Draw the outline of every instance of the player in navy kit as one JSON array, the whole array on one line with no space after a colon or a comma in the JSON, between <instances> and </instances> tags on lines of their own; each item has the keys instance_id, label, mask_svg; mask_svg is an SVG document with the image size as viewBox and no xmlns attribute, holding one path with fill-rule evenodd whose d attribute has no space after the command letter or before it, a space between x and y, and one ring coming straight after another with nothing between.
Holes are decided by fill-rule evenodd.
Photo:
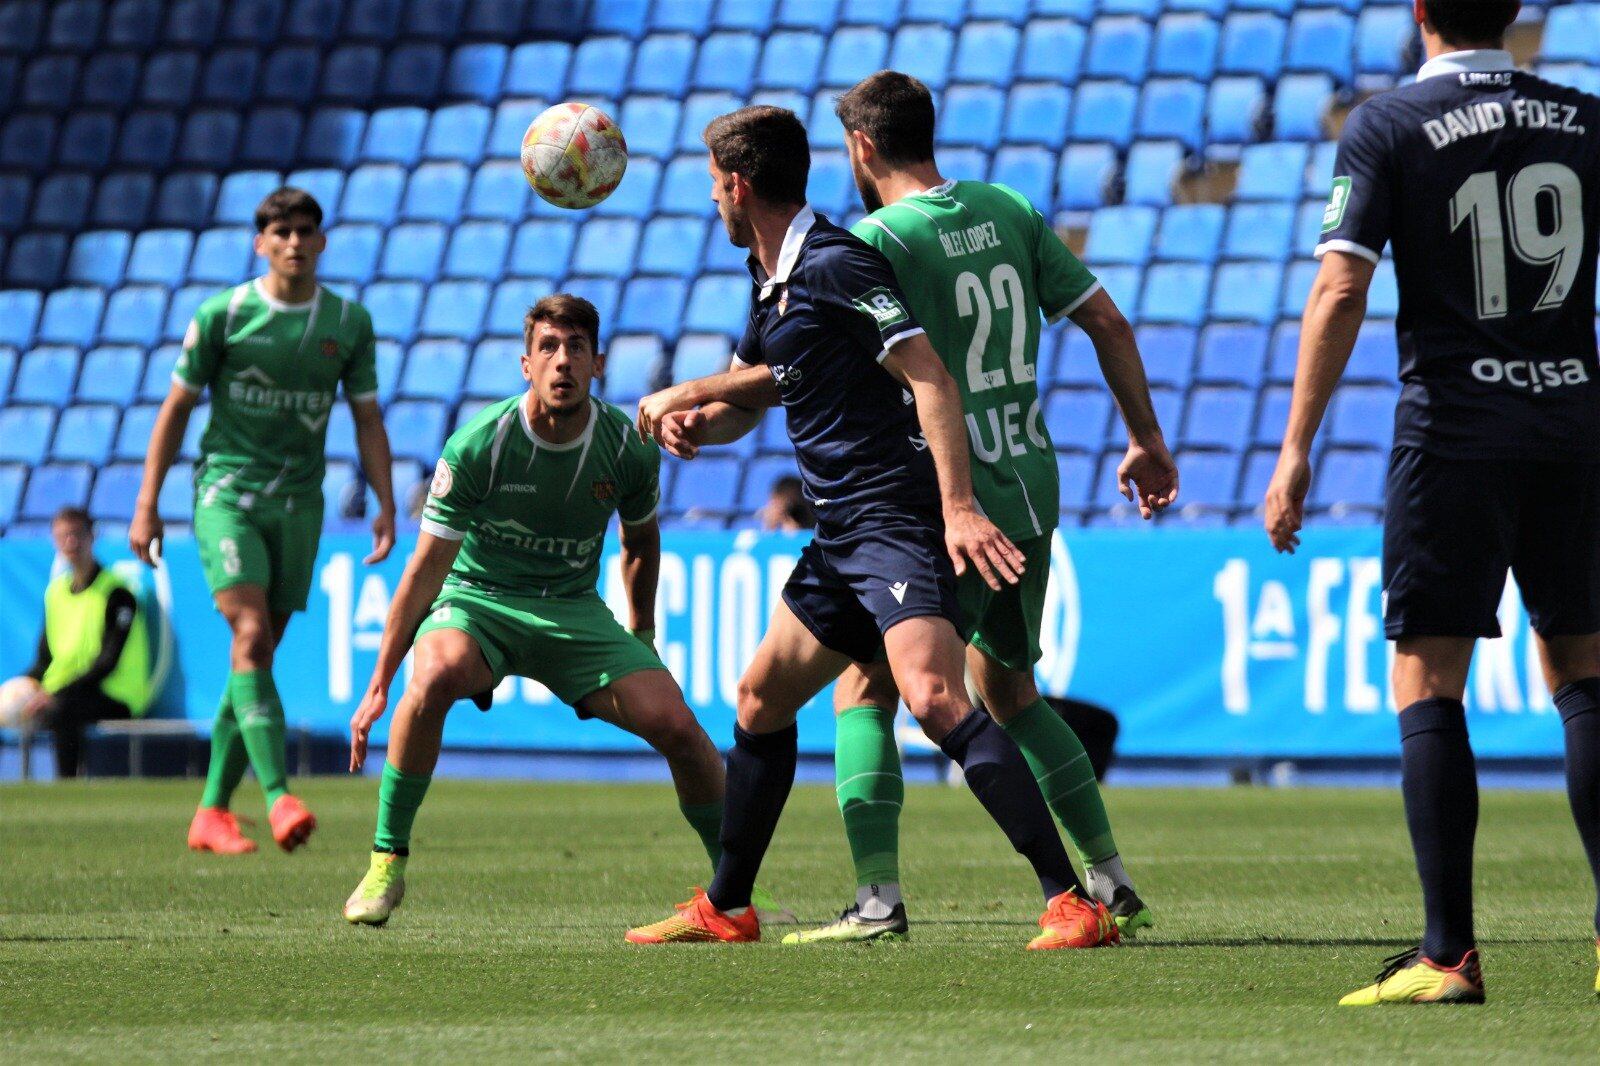
<instances>
[{"instance_id":1,"label":"player in navy kit","mask_svg":"<svg viewBox=\"0 0 1600 1066\"><path fill-rule=\"evenodd\" d=\"M973 495L960 393L908 307L889 262L875 249L805 206L809 151L804 127L790 110L751 106L713 121L705 132L715 201L733 244L751 248L752 310L728 380L741 381L748 394L725 393L686 417L696 444L728 442L750 431L769 407L781 403L817 525L739 689L735 744L729 755L721 859L711 885L666 920L629 932L628 941L651 944L760 938L749 892L794 780L797 711L850 664L886 655L905 702L931 738L963 769L970 788L1037 873L1051 903L1031 948L1087 947L1116 941L1118 930L1105 906L1084 893L1022 753L986 714L971 707L964 685L964 624L956 596L957 569L975 565L994 588L1019 580L1024 557L978 509Z\"/></svg>"},{"instance_id":2,"label":"player in navy kit","mask_svg":"<svg viewBox=\"0 0 1600 1066\"><path fill-rule=\"evenodd\" d=\"M1483 1002L1484 990L1472 925L1472 853L1479 806L1462 697L1475 640L1500 635L1496 612L1510 568L1538 637L1545 677L1564 722L1569 798L1591 866L1600 883L1600 377L1593 317L1600 218L1600 99L1518 72L1500 41L1520 8L1516 0L1415 0L1428 57L1415 83L1374 98L1352 111L1341 138L1319 256L1323 261L1306 309L1289 426L1266 502L1266 528L1279 551L1295 549L1310 481L1309 449L1364 316L1366 290L1385 245L1392 245L1400 296L1397 324L1402 382L1388 482L1383 552L1388 637L1397 642L1392 681L1402 740L1403 795L1423 892L1426 921L1420 948L1389 960L1376 983L1344 998L1343 1003Z\"/></svg>"}]
</instances>

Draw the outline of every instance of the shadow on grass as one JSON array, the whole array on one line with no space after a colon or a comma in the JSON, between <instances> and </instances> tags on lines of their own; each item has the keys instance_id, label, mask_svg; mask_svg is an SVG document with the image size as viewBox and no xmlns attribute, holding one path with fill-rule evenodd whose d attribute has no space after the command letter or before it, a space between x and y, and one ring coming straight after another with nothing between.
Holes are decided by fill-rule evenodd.
<instances>
[{"instance_id":1,"label":"shadow on grass","mask_svg":"<svg viewBox=\"0 0 1600 1066\"><path fill-rule=\"evenodd\" d=\"M63 943L86 942L131 942L138 939L132 936L110 935L0 935L0 944L11 943Z\"/></svg>"}]
</instances>

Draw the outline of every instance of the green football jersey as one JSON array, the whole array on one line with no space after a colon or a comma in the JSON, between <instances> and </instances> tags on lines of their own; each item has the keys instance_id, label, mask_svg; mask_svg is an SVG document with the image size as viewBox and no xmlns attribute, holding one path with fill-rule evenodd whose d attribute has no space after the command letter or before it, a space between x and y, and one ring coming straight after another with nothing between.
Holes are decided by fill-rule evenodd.
<instances>
[{"instance_id":1,"label":"green football jersey","mask_svg":"<svg viewBox=\"0 0 1600 1066\"><path fill-rule=\"evenodd\" d=\"M592 398L589 423L577 440L557 445L538 437L529 424L521 394L490 405L449 438L436 470L422 515L421 530L441 538L464 541L446 583L509 596L538 597L580 594L596 589L604 537L613 512L626 524L640 524L654 517L659 499L660 453L654 445L640 440L629 417L616 407Z\"/></svg>"},{"instance_id":2,"label":"green football jersey","mask_svg":"<svg viewBox=\"0 0 1600 1066\"><path fill-rule=\"evenodd\" d=\"M261 498L290 499L321 494L325 468L325 443L330 412L341 384L348 400L374 400L378 390L374 334L367 309L319 286L310 301L294 306L269 298L253 280L205 300L188 328L172 380L195 393L210 388L211 414L202 438L194 483L204 503L228 502L247 509Z\"/></svg>"},{"instance_id":3,"label":"green football jersey","mask_svg":"<svg viewBox=\"0 0 1600 1066\"><path fill-rule=\"evenodd\" d=\"M1035 376L1042 317L1054 322L1076 310L1100 285L1094 276L1059 239L1045 218L1020 194L1006 186L972 181L950 182L878 210L854 225L852 232L882 252L892 263L912 310L961 389L972 454L974 492L982 509L1009 538L1039 536L1056 528L1059 511L1059 477L1052 444L1045 426Z\"/></svg>"}]
</instances>

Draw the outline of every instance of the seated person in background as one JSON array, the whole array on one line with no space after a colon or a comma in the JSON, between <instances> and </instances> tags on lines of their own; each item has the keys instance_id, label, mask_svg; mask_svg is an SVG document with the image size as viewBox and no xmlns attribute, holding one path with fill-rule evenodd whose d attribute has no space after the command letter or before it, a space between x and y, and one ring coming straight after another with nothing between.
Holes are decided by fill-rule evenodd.
<instances>
[{"instance_id":1,"label":"seated person in background","mask_svg":"<svg viewBox=\"0 0 1600 1066\"><path fill-rule=\"evenodd\" d=\"M148 637L138 618L138 601L127 585L94 558L92 519L82 508L65 507L54 516L51 529L53 543L69 568L51 580L45 591L45 619L35 662L26 675L40 682L42 689L23 714L53 732L58 779L78 776L83 730L92 722L141 716L148 706Z\"/></svg>"},{"instance_id":2,"label":"seated person in background","mask_svg":"<svg viewBox=\"0 0 1600 1066\"><path fill-rule=\"evenodd\" d=\"M764 531L795 532L814 528L816 521L811 505L804 497L800 477L787 475L774 480L768 500L757 513Z\"/></svg>"}]
</instances>

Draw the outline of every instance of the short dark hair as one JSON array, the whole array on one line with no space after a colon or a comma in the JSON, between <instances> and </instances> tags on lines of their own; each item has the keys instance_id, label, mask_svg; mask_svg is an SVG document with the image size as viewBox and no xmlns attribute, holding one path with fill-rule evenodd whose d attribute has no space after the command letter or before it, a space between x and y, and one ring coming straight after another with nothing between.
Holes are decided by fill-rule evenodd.
<instances>
[{"instance_id":1,"label":"short dark hair","mask_svg":"<svg viewBox=\"0 0 1600 1066\"><path fill-rule=\"evenodd\" d=\"M886 164L904 166L931 161L934 156L935 114L932 96L927 86L915 77L894 70L883 70L869 76L838 97L835 103L835 111L845 130L862 132L872 141Z\"/></svg>"},{"instance_id":2,"label":"short dark hair","mask_svg":"<svg viewBox=\"0 0 1600 1066\"><path fill-rule=\"evenodd\" d=\"M542 298L525 314L524 325L525 347L531 351L536 324L542 321L546 321L588 334L593 350L599 352L599 338L600 318L594 305L586 299L570 293L555 293Z\"/></svg>"},{"instance_id":3,"label":"short dark hair","mask_svg":"<svg viewBox=\"0 0 1600 1066\"><path fill-rule=\"evenodd\" d=\"M775 106L754 105L715 118L704 128L703 139L719 169L742 175L759 198L774 204L805 204L810 150L805 127L793 111Z\"/></svg>"},{"instance_id":4,"label":"short dark hair","mask_svg":"<svg viewBox=\"0 0 1600 1066\"><path fill-rule=\"evenodd\" d=\"M86 531L93 532L93 519L87 510L81 507L69 505L60 508L52 518L52 525L61 522L72 522L82 526Z\"/></svg>"},{"instance_id":5,"label":"short dark hair","mask_svg":"<svg viewBox=\"0 0 1600 1066\"><path fill-rule=\"evenodd\" d=\"M296 215L307 215L320 228L324 217L322 208L315 198L303 190L295 187L284 186L275 190L262 200L255 212L254 220L258 232L264 232L269 226L289 219Z\"/></svg>"},{"instance_id":6,"label":"short dark hair","mask_svg":"<svg viewBox=\"0 0 1600 1066\"><path fill-rule=\"evenodd\" d=\"M1500 41L1508 28L1517 18L1520 5L1518 0L1423 0L1426 19L1445 41L1456 44L1480 44Z\"/></svg>"}]
</instances>

